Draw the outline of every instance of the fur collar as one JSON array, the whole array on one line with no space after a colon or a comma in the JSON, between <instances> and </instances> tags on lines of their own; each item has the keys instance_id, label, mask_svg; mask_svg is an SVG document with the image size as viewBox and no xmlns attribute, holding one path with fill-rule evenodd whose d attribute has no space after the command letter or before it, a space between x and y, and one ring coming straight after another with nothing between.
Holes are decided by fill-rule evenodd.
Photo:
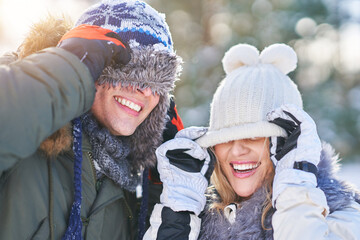
<instances>
[{"instance_id":1,"label":"fur collar","mask_svg":"<svg viewBox=\"0 0 360 240\"><path fill-rule=\"evenodd\" d=\"M271 222L272 216L275 210L271 209L265 220L265 226L269 230L264 230L261 225L262 204L266 198L265 190L262 188L255 192L250 199L243 202L241 208L236 210L236 220L232 226L223 214L218 214L216 210L212 209L206 208L202 214L202 225L199 239L227 239L231 240L240 239L273 239L273 232L271 228ZM343 181L336 178L336 173L339 168L339 160L338 156L334 154L334 151L329 144L323 144L323 150L321 156L321 160L318 166L318 187L324 191L330 209L330 213L343 208L347 206L352 199L360 203L360 192ZM219 195L214 190L210 190L208 202L220 201Z\"/></svg>"}]
</instances>

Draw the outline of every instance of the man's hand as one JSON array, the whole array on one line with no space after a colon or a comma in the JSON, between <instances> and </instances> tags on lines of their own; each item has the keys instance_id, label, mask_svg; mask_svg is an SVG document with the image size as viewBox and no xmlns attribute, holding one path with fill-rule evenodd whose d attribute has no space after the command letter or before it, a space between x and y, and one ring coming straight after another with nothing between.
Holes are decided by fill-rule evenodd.
<instances>
[{"instance_id":1,"label":"man's hand","mask_svg":"<svg viewBox=\"0 0 360 240\"><path fill-rule=\"evenodd\" d=\"M129 47L126 43L122 42L118 34L110 30L97 26L82 24L66 33L59 42L58 47L66 50L76 55L88 68L95 82L99 78L104 68L109 65L112 60L117 64L127 64L130 60L131 56Z\"/></svg>"}]
</instances>

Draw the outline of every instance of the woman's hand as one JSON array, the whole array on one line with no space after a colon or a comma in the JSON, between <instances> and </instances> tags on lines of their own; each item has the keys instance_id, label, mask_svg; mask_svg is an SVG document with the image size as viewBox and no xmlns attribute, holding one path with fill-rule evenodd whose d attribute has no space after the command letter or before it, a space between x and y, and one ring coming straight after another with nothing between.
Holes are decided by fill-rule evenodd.
<instances>
[{"instance_id":1,"label":"woman's hand","mask_svg":"<svg viewBox=\"0 0 360 240\"><path fill-rule=\"evenodd\" d=\"M321 151L322 149L320 140L316 130L316 125L310 116L306 112L294 105L284 105L279 108L269 113L267 116L268 121L281 127L287 132L288 136L286 137L270 137L270 156L275 167L275 172L273 198L273 204L279 194L290 184L310 184L316 187L317 183L316 182L317 166L320 160ZM294 169L298 169L306 172L310 172L314 174L308 175L291 170Z\"/></svg>"},{"instance_id":2,"label":"woman's hand","mask_svg":"<svg viewBox=\"0 0 360 240\"><path fill-rule=\"evenodd\" d=\"M165 206L170 208L174 211L188 211L193 212L197 215L203 210L206 202L205 191L208 185L214 166L215 156L211 151L205 148L201 148L194 140L206 133L206 128L192 127L179 131L174 139L168 141L163 144L157 149L156 153L158 161L158 169L163 186L163 191L160 197L160 202Z\"/></svg>"},{"instance_id":3,"label":"woman's hand","mask_svg":"<svg viewBox=\"0 0 360 240\"><path fill-rule=\"evenodd\" d=\"M273 111L268 114L268 121L282 127L287 132L288 136L287 138L279 137L271 137L270 152L271 158L276 168L293 168L295 162L299 163L305 161L317 166L320 160L321 147L321 143L317 132L315 123L311 117L304 111L294 105L283 105L283 106Z\"/></svg>"}]
</instances>

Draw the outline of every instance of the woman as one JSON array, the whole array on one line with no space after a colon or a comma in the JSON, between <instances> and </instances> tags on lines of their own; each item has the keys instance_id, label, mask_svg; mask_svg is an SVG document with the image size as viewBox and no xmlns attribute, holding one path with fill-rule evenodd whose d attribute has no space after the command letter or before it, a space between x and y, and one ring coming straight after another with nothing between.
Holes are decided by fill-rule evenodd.
<instances>
[{"instance_id":1,"label":"woman","mask_svg":"<svg viewBox=\"0 0 360 240\"><path fill-rule=\"evenodd\" d=\"M336 173L338 159L329 145L321 143L317 133L315 123L302 109L302 99L297 87L287 75L296 68L297 60L296 53L288 45L276 44L268 47L259 54L257 49L249 45L240 44L231 48L224 56L223 65L227 75L218 88L212 100L209 128L189 128L179 132L176 137L160 146L157 151L158 169L164 186L160 204L155 206L151 219L151 226L143 239L360 239L360 193L337 178ZM204 194L212 168L213 158L212 150L216 156L215 169L211 177L211 185L207 190L207 202Z\"/></svg>"}]
</instances>

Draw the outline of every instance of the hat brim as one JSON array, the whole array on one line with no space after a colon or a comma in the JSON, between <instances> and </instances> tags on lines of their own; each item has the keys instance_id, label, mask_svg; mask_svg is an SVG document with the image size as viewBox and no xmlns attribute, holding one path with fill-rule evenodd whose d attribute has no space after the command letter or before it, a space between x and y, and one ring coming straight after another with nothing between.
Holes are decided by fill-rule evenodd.
<instances>
[{"instance_id":1,"label":"hat brim","mask_svg":"<svg viewBox=\"0 0 360 240\"><path fill-rule=\"evenodd\" d=\"M215 145L232 141L257 137L266 137L279 136L286 137L287 135L284 129L276 125L277 124L270 123L266 121L261 121L263 122L248 123L227 128L223 128L218 130L213 130L209 129L207 133L195 141L201 146L205 148L215 146Z\"/></svg>"}]
</instances>

